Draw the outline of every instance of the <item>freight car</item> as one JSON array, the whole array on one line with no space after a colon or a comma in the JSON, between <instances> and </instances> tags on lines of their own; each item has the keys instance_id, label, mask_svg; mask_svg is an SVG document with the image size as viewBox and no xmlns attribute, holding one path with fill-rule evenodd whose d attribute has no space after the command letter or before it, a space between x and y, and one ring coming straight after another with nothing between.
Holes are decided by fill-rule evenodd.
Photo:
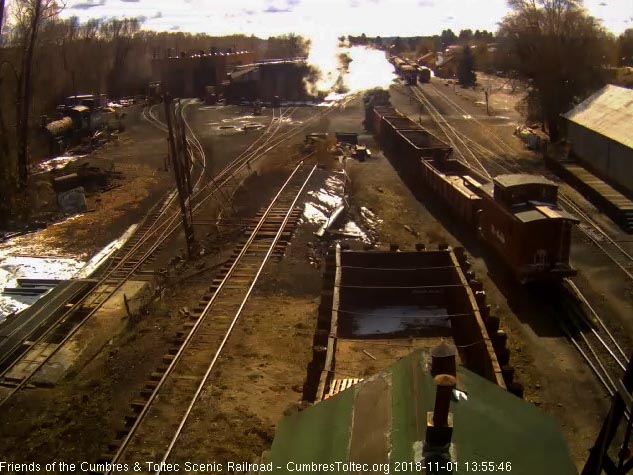
<instances>
[{"instance_id":1,"label":"freight car","mask_svg":"<svg viewBox=\"0 0 633 475\"><path fill-rule=\"evenodd\" d=\"M397 56L391 57L391 61L395 68L396 72L402 79L407 85L414 85L418 82L419 71L417 65L405 59L401 58Z\"/></svg>"},{"instance_id":2,"label":"freight car","mask_svg":"<svg viewBox=\"0 0 633 475\"><path fill-rule=\"evenodd\" d=\"M573 275L577 272L569 265L569 255L572 225L578 222L575 218L557 207L557 185L543 177L521 174L499 175L491 181L463 163L451 158L452 148L392 107L385 105L370 105L366 113L366 124L412 187L422 186L438 196L454 217L463 225L477 233L478 237L498 255L519 282L550 281ZM364 103L371 104L371 98Z\"/></svg>"},{"instance_id":3,"label":"freight car","mask_svg":"<svg viewBox=\"0 0 633 475\"><path fill-rule=\"evenodd\" d=\"M407 64L401 67L400 72L402 78L406 85L415 85L417 82L417 77L418 73L415 67Z\"/></svg>"},{"instance_id":4,"label":"freight car","mask_svg":"<svg viewBox=\"0 0 633 475\"><path fill-rule=\"evenodd\" d=\"M431 70L427 67L422 66L418 66L417 68L418 72L418 82L421 83L426 83L430 82L431 78Z\"/></svg>"}]
</instances>

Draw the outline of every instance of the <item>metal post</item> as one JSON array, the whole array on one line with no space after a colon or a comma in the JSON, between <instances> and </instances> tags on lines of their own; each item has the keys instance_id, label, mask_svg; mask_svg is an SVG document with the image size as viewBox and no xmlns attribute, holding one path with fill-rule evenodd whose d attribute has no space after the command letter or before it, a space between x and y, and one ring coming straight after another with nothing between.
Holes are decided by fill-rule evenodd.
<instances>
[{"instance_id":1,"label":"metal post","mask_svg":"<svg viewBox=\"0 0 633 475\"><path fill-rule=\"evenodd\" d=\"M486 109L487 115L490 115L489 108L489 94L488 87L486 87L484 91L485 95Z\"/></svg>"},{"instance_id":2,"label":"metal post","mask_svg":"<svg viewBox=\"0 0 633 475\"><path fill-rule=\"evenodd\" d=\"M454 376L450 375L446 375L438 375L434 378L436 385L436 395L433 416L433 424L437 427L447 426L452 392L456 385L456 380Z\"/></svg>"}]
</instances>

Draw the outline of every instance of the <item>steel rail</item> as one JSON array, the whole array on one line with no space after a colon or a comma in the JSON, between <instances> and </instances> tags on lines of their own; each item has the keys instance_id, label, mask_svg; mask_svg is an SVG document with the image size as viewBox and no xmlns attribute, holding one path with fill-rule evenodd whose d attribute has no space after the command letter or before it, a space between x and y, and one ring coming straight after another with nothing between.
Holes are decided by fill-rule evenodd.
<instances>
[{"instance_id":1,"label":"steel rail","mask_svg":"<svg viewBox=\"0 0 633 475\"><path fill-rule=\"evenodd\" d=\"M614 394L612 389L605 379L604 375L599 371L595 364L583 349L576 339L571 333L571 331L566 324L561 322L560 325L567 337L572 343L573 345L585 360L591 369L605 388L610 396Z\"/></svg>"},{"instance_id":2,"label":"steel rail","mask_svg":"<svg viewBox=\"0 0 633 475\"><path fill-rule=\"evenodd\" d=\"M95 286L95 290L105 283L115 271L119 270L135 252L143 245L148 242L150 237L162 230L150 248L128 272L126 277L115 279L120 280L110 294L114 294L145 262L149 256L173 234L179 227L175 222L180 214L175 210L172 215L161 221L157 220L154 225L147 230L142 238ZM101 302L76 324L71 330L57 345L55 349L49 354L15 387L0 402L0 407L4 405L11 397L25 386L30 380L87 321L101 306L105 302ZM329 108L321 114L317 114L305 123L297 127L297 131L292 131L282 134L278 141L259 154L260 147L250 156L249 160L260 157L307 126L310 122L331 112L334 108ZM37 339L32 347L42 342L48 337L84 302L95 294L91 292L78 302L59 319L57 323L51 327ZM244 169L248 162L243 159L239 164L236 160L225 167L219 175L230 175L217 187L225 185L238 172ZM151 105L146 116L144 108L143 114L146 119L162 130L163 124L154 116ZM160 216L166 213L171 204L175 202L175 195L172 195L161 211ZM194 207L193 212L197 211L204 202L213 196L213 191L205 196L203 200ZM0 377L6 375L20 359L3 371ZM201 193L210 183L206 183L197 193ZM235 170L230 169L237 166Z\"/></svg>"},{"instance_id":3,"label":"steel rail","mask_svg":"<svg viewBox=\"0 0 633 475\"><path fill-rule=\"evenodd\" d=\"M451 107L459 113L462 113L469 116L473 122L480 126L495 145L504 153L516 153L512 146L499 137L494 131L469 113L460 105L441 91L436 85L432 84L431 85L438 95L444 99Z\"/></svg>"},{"instance_id":4,"label":"steel rail","mask_svg":"<svg viewBox=\"0 0 633 475\"><path fill-rule=\"evenodd\" d=\"M217 288L212 297L206 305L187 336L154 389L148 400L136 419L125 438L122 442L110 463L116 464L120 459L124 453L133 437L163 385L180 360L184 351L192 340L213 304L217 299L221 291L227 283L243 257L252 244L279 197L303 164L303 162L300 162L283 185L279 191L265 211L238 255ZM107 474L112 473L108 470Z\"/></svg>"},{"instance_id":5,"label":"steel rail","mask_svg":"<svg viewBox=\"0 0 633 475\"><path fill-rule=\"evenodd\" d=\"M449 133L450 130L447 129L446 125L441 122L437 117L438 111L433 111L426 102L425 98L421 98L416 92L416 91L412 89L412 93L410 93L419 103L425 107L430 116L435 122L438 126L455 151L458 153L461 158L461 162L466 166L470 166L469 162L465 157L461 149L458 147Z\"/></svg>"},{"instance_id":6,"label":"steel rail","mask_svg":"<svg viewBox=\"0 0 633 475\"><path fill-rule=\"evenodd\" d=\"M601 318L590 304L582 292L571 279L567 278L565 282L570 288L581 303L591 312L593 320L597 322L600 327L607 335L619 354L619 357L612 353L612 356L616 359L623 370L625 370L624 362L626 362L627 358L626 354L619 343L618 343L613 335L606 326L602 318ZM591 326L592 321L587 318L586 322ZM582 317L585 317L584 312Z\"/></svg>"},{"instance_id":7,"label":"steel rail","mask_svg":"<svg viewBox=\"0 0 633 475\"><path fill-rule=\"evenodd\" d=\"M593 321L589 319L586 313L579 308L575 313L576 317L567 316L576 328L589 353L582 349L581 344L577 338L573 336L570 330L564 322L560 322L565 334L586 361L611 396L617 390L616 385L617 376L610 374L607 364L598 354L597 349L590 341L578 322L577 318L584 322L597 342L598 346L606 351L618 368L624 371L625 367L622 358L626 361L626 355L621 346L607 327L603 320L589 303L585 296L571 279L566 277L565 281L576 297L591 313ZM633 257L625 250L565 194L561 192L561 201L594 229L629 262L633 262ZM502 157L493 151L473 140L464 133L465 138L490 156L492 163L506 172L522 172L517 162L512 164L513 169L508 168L508 164L501 162ZM578 228L611 259L628 277L633 279L633 274L608 250L593 236L586 229ZM599 327L607 336L606 340L599 333L592 322L596 321ZM447 97L447 102L452 102ZM486 129L483 124L478 124Z\"/></svg>"},{"instance_id":8,"label":"steel rail","mask_svg":"<svg viewBox=\"0 0 633 475\"><path fill-rule=\"evenodd\" d=\"M569 197L565 194L561 192L561 201L590 226L590 227L596 231L614 248L626 259L628 265L633 264L633 257L609 235L587 214ZM608 251L602 243L583 228L578 228L598 247L625 273L629 279L633 280L633 273L615 257L612 253Z\"/></svg>"},{"instance_id":9,"label":"steel rail","mask_svg":"<svg viewBox=\"0 0 633 475\"><path fill-rule=\"evenodd\" d=\"M141 247L147 243L152 236L161 230L162 225L166 223L165 228L169 228L169 218L161 222L169 207L175 200L173 196L167 200L160 212L135 245L124 254L116 264L107 270L105 275L96 283L92 291L85 295L68 310L50 327L36 339L31 348L43 342L57 331L67 320L69 316L83 305L87 301L97 295L102 295L106 297L85 315L62 339L52 351L30 371L26 375L9 393L0 400L0 407L4 405L10 398L24 387L31 379L60 349L101 307L109 297L115 294L146 261L171 233L167 233L166 237L159 236L155 243L139 259L130 269L125 270L126 276L113 278L113 274L125 266ZM1 372L0 378L5 377L23 358L19 358ZM118 281L114 287L110 287L107 292L102 290L99 294L98 289L106 284L110 280ZM206 158L202 149L203 170L206 166Z\"/></svg>"},{"instance_id":10,"label":"steel rail","mask_svg":"<svg viewBox=\"0 0 633 475\"><path fill-rule=\"evenodd\" d=\"M633 280L633 271L626 267L633 264L633 257L609 235L561 190L560 195L561 202L575 214L584 220L588 225L602 236L608 243L614 249L625 258L627 264L624 264L615 256L613 251L609 251L603 244L584 228L578 226L578 229L606 255L620 270L626 274L629 279ZM473 145L489 154L493 163L506 173L521 172L525 172L516 163L510 168L502 157L486 147L478 143L464 133L464 138L473 143Z\"/></svg>"},{"instance_id":11,"label":"steel rail","mask_svg":"<svg viewBox=\"0 0 633 475\"><path fill-rule=\"evenodd\" d=\"M256 272L246 293L224 337L214 356L188 407L180 422L176 432L172 438L169 445L162 458L159 467L162 467L171 453L190 415L192 410L200 395L210 375L234 328L237 323L248 300L263 270L274 250L288 222L296 204L303 192L316 169L316 164L313 167L289 206L284 218L259 267ZM158 475L161 473L161 468L154 473Z\"/></svg>"},{"instance_id":12,"label":"steel rail","mask_svg":"<svg viewBox=\"0 0 633 475\"><path fill-rule=\"evenodd\" d=\"M433 119L440 127L455 149L459 151L459 147L457 145L450 137L445 129L452 133L456 140L460 142L468 153L470 154L478 167L490 178L492 178L486 167L485 168L472 150L463 139L460 132L446 120L436 107L435 107L418 86L412 86L411 89L414 95L420 103L424 105ZM465 161L466 159L461 151L460 154Z\"/></svg>"}]
</instances>

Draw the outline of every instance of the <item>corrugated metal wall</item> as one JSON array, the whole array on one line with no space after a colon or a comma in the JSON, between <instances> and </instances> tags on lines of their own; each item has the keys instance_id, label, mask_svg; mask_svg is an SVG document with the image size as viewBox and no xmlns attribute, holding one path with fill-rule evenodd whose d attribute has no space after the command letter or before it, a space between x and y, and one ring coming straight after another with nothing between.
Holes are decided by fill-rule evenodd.
<instances>
[{"instance_id":1,"label":"corrugated metal wall","mask_svg":"<svg viewBox=\"0 0 633 475\"><path fill-rule=\"evenodd\" d=\"M587 163L593 169L603 174L606 178L623 187L633 192L633 149L628 148L623 145L595 132L571 122L567 123L567 136L575 155Z\"/></svg>"}]
</instances>

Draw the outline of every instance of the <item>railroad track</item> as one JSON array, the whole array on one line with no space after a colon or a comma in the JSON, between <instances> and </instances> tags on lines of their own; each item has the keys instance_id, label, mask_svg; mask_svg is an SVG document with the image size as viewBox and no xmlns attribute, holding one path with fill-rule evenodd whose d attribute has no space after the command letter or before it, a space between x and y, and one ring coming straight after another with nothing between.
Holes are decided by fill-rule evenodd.
<instances>
[{"instance_id":1,"label":"railroad track","mask_svg":"<svg viewBox=\"0 0 633 475\"><path fill-rule=\"evenodd\" d=\"M556 315L565 317L557 318L562 330L590 367L610 395L614 394L624 373L627 357L625 352L605 323L576 284L569 278L563 280L564 295L558 299L555 305L557 310ZM633 257L606 232L564 192L559 190L559 200L565 209L578 217L582 225L576 228L591 242L629 278L633 281ZM522 173L526 172L516 160L505 158L493 150L462 133L463 141L469 143L469 148L484 157L490 173ZM504 153L514 153L512 148L491 129L475 119L472 120L478 124L494 146ZM438 112L420 90L418 94L414 94L425 106L435 121ZM466 110L435 87L438 94L457 112L467 114Z\"/></svg>"},{"instance_id":2,"label":"railroad track","mask_svg":"<svg viewBox=\"0 0 633 475\"><path fill-rule=\"evenodd\" d=\"M566 194L560 193L559 199L569 211L576 215L580 220L582 225L577 228L610 259L632 282L633 280L633 256L619 244L606 232Z\"/></svg>"},{"instance_id":3,"label":"railroad track","mask_svg":"<svg viewBox=\"0 0 633 475\"><path fill-rule=\"evenodd\" d=\"M157 206L147 214L137 231L121 249L106 262L98 274L99 281L93 290L64 312L56 322L40 335L36 341L25 343L25 348L21 355L0 373L0 407L22 389L29 386L33 378L44 365L72 338L112 295L149 262L154 254L179 228L179 211L176 205L176 194L172 192L161 206ZM198 153L198 160L192 155L192 169L197 162L200 170L194 186L192 213L197 213L208 200L221 196L223 200L228 201L240 184L237 175L248 169L251 162L256 160L297 134L315 120L331 112L333 108L317 114L303 124L284 132L279 132L283 121L279 119L268 135L263 135L216 175L204 183L203 178L207 176L204 151L184 116L184 111L189 104L188 102L179 109L189 132L188 142L191 147L192 154ZM143 110L143 117L164 132L166 128L154 113L152 106ZM294 109L284 112L280 110L278 118L289 117Z\"/></svg>"},{"instance_id":4,"label":"railroad track","mask_svg":"<svg viewBox=\"0 0 633 475\"><path fill-rule=\"evenodd\" d=\"M610 260L625 274L627 278L633 280L633 256L619 244L605 231L578 205L574 202L572 198L561 189L559 192L559 201L562 207L579 218L581 225L576 228L581 234L591 242ZM526 173L516 161L508 160L500 156L490 149L478 143L466 136L463 137L468 141L472 143L472 147L477 150L498 170L502 173ZM547 174L549 178L558 181L557 177ZM494 132L491 131L488 135L493 136Z\"/></svg>"},{"instance_id":5,"label":"railroad track","mask_svg":"<svg viewBox=\"0 0 633 475\"><path fill-rule=\"evenodd\" d=\"M579 231L591 242L599 248L629 279L633 280L633 256L621 246L607 233L562 190L559 190L559 200L568 211L575 215L581 220L582 226L578 227ZM523 173L527 172L514 160L508 160L464 134L463 139L470 143L472 148L480 153L495 170L501 173ZM487 136L492 142L497 144L507 152L512 151L511 147L504 141L490 128L473 119L482 127ZM451 99L438 90L438 94L442 97L458 111L468 113ZM557 180L551 174L549 178Z\"/></svg>"},{"instance_id":6,"label":"railroad track","mask_svg":"<svg viewBox=\"0 0 633 475\"><path fill-rule=\"evenodd\" d=\"M135 462L149 460L167 462L176 448L179 438L187 428L187 421L200 396L206 387L218 360L232 332L238 323L248 299L265 265L280 247L288 242L301 213L296 205L316 168L300 162L268 206L247 232L242 243L235 251L230 262L224 265L220 276L212 282L209 291L191 315L185 330L179 335L177 344L166 353L163 360L164 365L155 372L147 383L138 400L132 403L131 414L126 420L125 428L118 432L117 438L108 448L109 452L103 455L99 463L127 464L131 467ZM150 471L143 465L140 473L160 473L160 469L156 471ZM103 473L112 473L106 469Z\"/></svg>"},{"instance_id":7,"label":"railroad track","mask_svg":"<svg viewBox=\"0 0 633 475\"><path fill-rule=\"evenodd\" d=\"M568 278L563 284L568 294L563 298L559 299L558 306L560 314L567 315L566 319L557 319L563 331L595 374L610 396L612 396L618 391L620 383L626 369L627 357L624 350L607 327L602 319L590 304L577 286Z\"/></svg>"},{"instance_id":8,"label":"railroad track","mask_svg":"<svg viewBox=\"0 0 633 475\"><path fill-rule=\"evenodd\" d=\"M453 127L426 96L419 86L411 86L410 90L414 98L418 100L426 109L430 116L434 120L453 148L462 158L462 162L468 166L477 168L483 172L488 178L492 178L487 168L481 162L471 147L467 144L462 135L454 126Z\"/></svg>"},{"instance_id":9,"label":"railroad track","mask_svg":"<svg viewBox=\"0 0 633 475\"><path fill-rule=\"evenodd\" d=\"M500 137L495 131L473 116L454 100L442 92L438 87L431 83L431 86L437 95L441 97L446 103L458 113L468 117L470 121L478 125L482 131L484 136L502 153L511 154L515 154L516 152L515 148Z\"/></svg>"},{"instance_id":10,"label":"railroad track","mask_svg":"<svg viewBox=\"0 0 633 475\"><path fill-rule=\"evenodd\" d=\"M179 227L179 212L176 204L175 193L171 193L162 205L155 205L145 217L131 238L95 272L94 277L99 280L94 289L61 315L59 319L46 330L0 373L0 386L7 389L0 392L0 407L17 392L27 386L35 375L80 328L98 311L105 302L131 278L142 271L143 266L150 264L157 250ZM193 170L195 163L201 168L194 184L195 196L200 196L205 189L205 200L212 196L215 190L206 190L207 186L201 186L206 170L206 157L202 146L186 120L185 110L189 103L187 102L178 109L190 134L187 139L189 144ZM166 131L166 127L158 118L151 107L143 110L143 117L162 131ZM218 176L222 177L232 170L227 166ZM255 155L250 153L249 158L253 159ZM238 166L243 162L237 162Z\"/></svg>"},{"instance_id":11,"label":"railroad track","mask_svg":"<svg viewBox=\"0 0 633 475\"><path fill-rule=\"evenodd\" d=\"M143 219L133 236L92 275L99 280L92 290L67 310L34 341L27 344L21 354L0 373L0 407L17 392L27 386L35 375L80 328L100 309L102 305L145 265L150 263L155 252L171 234L175 228L173 224L177 216L174 206L176 195L170 195L162 206L155 205ZM205 167L204 151L200 148L202 168L195 186L198 187Z\"/></svg>"}]
</instances>

